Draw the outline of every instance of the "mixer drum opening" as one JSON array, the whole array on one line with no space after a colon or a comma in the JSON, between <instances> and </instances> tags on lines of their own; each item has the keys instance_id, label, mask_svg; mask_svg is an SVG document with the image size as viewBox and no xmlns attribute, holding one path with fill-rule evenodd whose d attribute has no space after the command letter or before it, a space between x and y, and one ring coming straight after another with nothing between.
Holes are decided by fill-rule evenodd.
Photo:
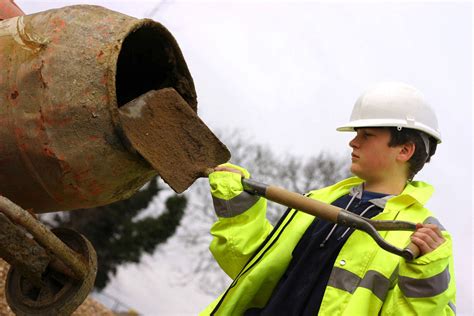
<instances>
[{"instance_id":1,"label":"mixer drum opening","mask_svg":"<svg viewBox=\"0 0 474 316\"><path fill-rule=\"evenodd\" d=\"M130 101L151 90L156 90L167 87L172 87L177 90L192 108L196 110L196 100L193 84L182 58L181 53L177 48L177 44L166 29L156 24L149 24L145 23L128 34L122 43L122 47L118 57L116 75L116 89L117 105L120 107Z\"/></svg>"}]
</instances>

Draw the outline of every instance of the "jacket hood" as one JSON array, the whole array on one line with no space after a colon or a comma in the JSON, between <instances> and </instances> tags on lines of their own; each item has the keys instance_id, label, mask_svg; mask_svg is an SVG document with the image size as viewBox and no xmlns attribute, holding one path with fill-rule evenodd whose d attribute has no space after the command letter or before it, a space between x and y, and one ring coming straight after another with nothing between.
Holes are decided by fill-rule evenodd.
<instances>
[{"instance_id":1,"label":"jacket hood","mask_svg":"<svg viewBox=\"0 0 474 316\"><path fill-rule=\"evenodd\" d=\"M424 206L433 194L434 190L433 186L425 182L421 181L412 181L408 182L402 193L389 199L388 204L397 206L397 208L403 208L416 203L422 206ZM331 192L339 192L339 196L343 192L343 194L347 194L354 187L364 182L365 181L357 177L350 177L322 190L326 191L326 194L331 194ZM338 196L330 198L335 200Z\"/></svg>"}]
</instances>

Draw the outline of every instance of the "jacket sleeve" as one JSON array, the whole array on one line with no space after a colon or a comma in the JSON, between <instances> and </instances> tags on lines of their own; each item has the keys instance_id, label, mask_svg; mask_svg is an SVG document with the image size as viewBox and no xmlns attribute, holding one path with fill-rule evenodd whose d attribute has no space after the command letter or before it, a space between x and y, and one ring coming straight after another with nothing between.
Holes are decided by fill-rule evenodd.
<instances>
[{"instance_id":1,"label":"jacket sleeve","mask_svg":"<svg viewBox=\"0 0 474 316\"><path fill-rule=\"evenodd\" d=\"M422 256L410 262L401 259L399 266L398 279L394 287L390 292L384 305L382 315L455 315L455 297L456 293L453 261L451 236L446 231L442 231L445 242L433 251Z\"/></svg>"},{"instance_id":2,"label":"jacket sleeve","mask_svg":"<svg viewBox=\"0 0 474 316\"><path fill-rule=\"evenodd\" d=\"M210 250L216 260L222 269L233 279L235 278L253 254L259 247L271 231L273 227L266 218L266 207L267 203L266 199L255 196L243 191L240 174L229 172L221 171L209 174L209 179L214 206L218 219L211 228L211 232L213 239L210 246ZM250 177L247 171L236 166L228 164L226 165L244 171L245 177Z\"/></svg>"}]
</instances>

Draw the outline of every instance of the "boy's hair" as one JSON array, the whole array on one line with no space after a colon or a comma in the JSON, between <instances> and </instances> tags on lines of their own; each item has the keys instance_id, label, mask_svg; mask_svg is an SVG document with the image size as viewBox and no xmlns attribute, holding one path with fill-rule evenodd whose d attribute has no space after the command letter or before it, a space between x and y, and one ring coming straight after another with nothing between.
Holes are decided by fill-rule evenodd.
<instances>
[{"instance_id":1,"label":"boy's hair","mask_svg":"<svg viewBox=\"0 0 474 316\"><path fill-rule=\"evenodd\" d=\"M388 146L393 147L404 144L411 143L415 144L415 151L412 157L408 160L409 166L409 172L408 181L412 181L415 175L423 168L424 164L430 161L431 157L435 154L437 146L437 140L425 133L429 140L429 154L427 154L424 142L420 134L425 132L412 129L402 128L404 129L399 130L395 127L387 127L390 131L391 135L391 139Z\"/></svg>"}]
</instances>

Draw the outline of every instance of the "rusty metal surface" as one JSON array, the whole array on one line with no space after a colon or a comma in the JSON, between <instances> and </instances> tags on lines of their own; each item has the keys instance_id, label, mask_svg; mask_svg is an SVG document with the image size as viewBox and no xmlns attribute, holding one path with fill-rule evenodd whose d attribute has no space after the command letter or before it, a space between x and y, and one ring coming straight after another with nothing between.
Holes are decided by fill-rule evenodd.
<instances>
[{"instance_id":1,"label":"rusty metal surface","mask_svg":"<svg viewBox=\"0 0 474 316\"><path fill-rule=\"evenodd\" d=\"M172 87L150 91L120 108L121 119L125 134L135 149L153 166L172 189L179 193L183 192L199 177L207 176L207 170L228 161L230 157L230 153L227 148L210 130L206 125L187 104L183 98Z\"/></svg>"},{"instance_id":2,"label":"rusty metal surface","mask_svg":"<svg viewBox=\"0 0 474 316\"><path fill-rule=\"evenodd\" d=\"M13 0L0 0L0 20L6 19L22 15L24 15L24 13L16 4Z\"/></svg>"},{"instance_id":3,"label":"rusty metal surface","mask_svg":"<svg viewBox=\"0 0 474 316\"><path fill-rule=\"evenodd\" d=\"M0 150L0 193L25 209L33 208L35 212L60 211L99 206L127 198L155 175L156 171L139 155L127 146L119 119L118 108L127 102L153 88L174 87L195 111L197 102L193 82L178 46L169 32L161 24L148 20L140 20L96 6L73 6L0 21Z\"/></svg>"},{"instance_id":4,"label":"rusty metal surface","mask_svg":"<svg viewBox=\"0 0 474 316\"><path fill-rule=\"evenodd\" d=\"M11 265L16 267L20 273L36 284L41 284L41 275L45 270L50 260L50 258L44 249L33 240L27 236L25 231L17 226L8 219L5 215L0 213L0 256Z\"/></svg>"}]
</instances>

